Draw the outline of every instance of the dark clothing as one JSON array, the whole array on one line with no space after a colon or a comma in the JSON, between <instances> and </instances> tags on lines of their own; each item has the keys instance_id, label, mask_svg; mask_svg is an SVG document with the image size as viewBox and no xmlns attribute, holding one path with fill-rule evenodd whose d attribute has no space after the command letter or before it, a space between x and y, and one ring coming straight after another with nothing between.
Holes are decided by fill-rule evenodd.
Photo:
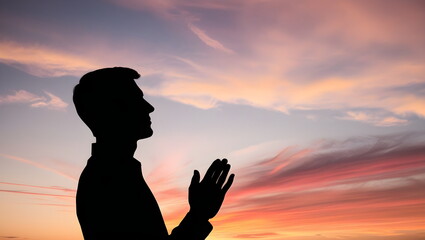
<instances>
[{"instance_id":1,"label":"dark clothing","mask_svg":"<svg viewBox=\"0 0 425 240\"><path fill-rule=\"evenodd\" d=\"M132 157L121 159L112 156L98 155L94 150L92 156L88 161L87 164L80 177L77 193L77 214L85 240L119 240L131 239L140 240L144 239L149 240L198 240L205 239L212 230L212 225L207 221L196 221L188 213L179 226L174 229L169 236L159 207L154 196L144 180L141 170L141 163Z\"/></svg>"}]
</instances>

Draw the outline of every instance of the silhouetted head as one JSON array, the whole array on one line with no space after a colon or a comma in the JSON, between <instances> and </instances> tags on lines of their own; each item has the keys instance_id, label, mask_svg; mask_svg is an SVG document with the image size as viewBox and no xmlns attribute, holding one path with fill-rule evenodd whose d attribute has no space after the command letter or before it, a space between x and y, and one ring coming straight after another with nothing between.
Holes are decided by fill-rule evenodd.
<instances>
[{"instance_id":1,"label":"silhouetted head","mask_svg":"<svg viewBox=\"0 0 425 240\"><path fill-rule=\"evenodd\" d=\"M142 90L137 85L134 80L140 77L139 73L132 69L119 67L101 69L85 74L74 88L73 100L78 114L90 129L96 138L111 139L137 140L149 137L153 135L149 113L154 111L154 107L144 99Z\"/></svg>"}]
</instances>

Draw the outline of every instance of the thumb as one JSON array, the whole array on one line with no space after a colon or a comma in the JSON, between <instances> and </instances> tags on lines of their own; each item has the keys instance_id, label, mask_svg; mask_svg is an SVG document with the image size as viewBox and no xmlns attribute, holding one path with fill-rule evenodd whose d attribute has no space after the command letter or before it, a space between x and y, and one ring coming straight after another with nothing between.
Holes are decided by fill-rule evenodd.
<instances>
[{"instance_id":1,"label":"thumb","mask_svg":"<svg viewBox=\"0 0 425 240\"><path fill-rule=\"evenodd\" d=\"M192 178L190 186L195 186L195 185L199 184L200 179L200 175L198 170L194 170L194 174Z\"/></svg>"}]
</instances>

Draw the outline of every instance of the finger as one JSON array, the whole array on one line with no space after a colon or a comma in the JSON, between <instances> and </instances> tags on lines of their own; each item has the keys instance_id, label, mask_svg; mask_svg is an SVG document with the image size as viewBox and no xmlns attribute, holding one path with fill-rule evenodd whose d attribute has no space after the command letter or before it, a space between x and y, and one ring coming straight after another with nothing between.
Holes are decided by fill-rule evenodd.
<instances>
[{"instance_id":1,"label":"finger","mask_svg":"<svg viewBox=\"0 0 425 240\"><path fill-rule=\"evenodd\" d=\"M194 185L199 184L200 176L199 171L195 170L194 169L194 174L191 181L190 187L192 186L196 186Z\"/></svg>"},{"instance_id":2,"label":"finger","mask_svg":"<svg viewBox=\"0 0 425 240\"><path fill-rule=\"evenodd\" d=\"M222 159L224 160L221 160L219 164L212 176L211 179L213 183L217 183L220 176L223 172L226 167L227 163L227 159Z\"/></svg>"},{"instance_id":3,"label":"finger","mask_svg":"<svg viewBox=\"0 0 425 240\"><path fill-rule=\"evenodd\" d=\"M226 179L229 172L231 166L228 164L226 164L223 170L223 171L218 179L217 184L220 188L222 187Z\"/></svg>"},{"instance_id":4,"label":"finger","mask_svg":"<svg viewBox=\"0 0 425 240\"><path fill-rule=\"evenodd\" d=\"M218 159L214 161L209 168L206 173L204 177L204 179L211 179L213 175L216 170L220 165L220 160Z\"/></svg>"},{"instance_id":5,"label":"finger","mask_svg":"<svg viewBox=\"0 0 425 240\"><path fill-rule=\"evenodd\" d=\"M225 195L231 186L234 180L235 175L233 174L232 173L229 177L228 181L227 182L224 186L222 190L223 195Z\"/></svg>"}]
</instances>

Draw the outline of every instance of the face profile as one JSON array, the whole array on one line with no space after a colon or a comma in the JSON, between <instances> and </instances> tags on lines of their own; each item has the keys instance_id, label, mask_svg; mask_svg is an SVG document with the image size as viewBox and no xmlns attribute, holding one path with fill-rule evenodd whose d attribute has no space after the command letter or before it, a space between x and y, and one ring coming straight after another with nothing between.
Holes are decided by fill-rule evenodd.
<instances>
[{"instance_id":1,"label":"face profile","mask_svg":"<svg viewBox=\"0 0 425 240\"><path fill-rule=\"evenodd\" d=\"M154 111L154 107L144 99L143 91L137 85L134 80L140 76L135 70L127 68L117 67L113 68L106 68L87 73L81 78L80 82L74 89L74 101L78 114L91 130L97 139L106 139L137 140L150 137L153 133L151 126L151 120L149 114Z\"/></svg>"},{"instance_id":2,"label":"face profile","mask_svg":"<svg viewBox=\"0 0 425 240\"><path fill-rule=\"evenodd\" d=\"M128 90L128 94L122 97L120 102L118 99L117 110L122 114L116 115L118 119L116 119L120 126L122 126L122 132L120 133L124 133L130 138L140 140L152 136L153 132L151 125L152 123L149 114L154 111L154 107L148 102L144 98L142 90L135 84L130 85Z\"/></svg>"}]
</instances>

